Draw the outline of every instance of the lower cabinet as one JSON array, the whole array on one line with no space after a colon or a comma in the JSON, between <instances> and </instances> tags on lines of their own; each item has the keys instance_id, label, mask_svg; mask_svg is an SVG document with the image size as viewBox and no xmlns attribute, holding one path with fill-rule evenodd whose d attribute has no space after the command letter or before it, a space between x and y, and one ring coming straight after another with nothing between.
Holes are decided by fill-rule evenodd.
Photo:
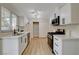
<instances>
[{"instance_id":1,"label":"lower cabinet","mask_svg":"<svg viewBox=\"0 0 79 59\"><path fill-rule=\"evenodd\" d=\"M3 42L1 43L0 44L1 44L0 47L1 48L3 49L0 49L0 54L3 55L7 55L5 54L10 55L16 55L14 54L18 55L19 53L19 45L18 40L20 39L16 38L17 39L11 38L2 38L1 40L0 38L0 42Z\"/></svg>"},{"instance_id":2,"label":"lower cabinet","mask_svg":"<svg viewBox=\"0 0 79 59\"><path fill-rule=\"evenodd\" d=\"M26 47L27 47L27 34L23 34L25 35L19 36L13 37L15 36L11 37L0 38L0 55L21 55Z\"/></svg>"},{"instance_id":3,"label":"lower cabinet","mask_svg":"<svg viewBox=\"0 0 79 59\"><path fill-rule=\"evenodd\" d=\"M22 54L24 50L27 46L27 41L28 43L27 39L28 41L27 36L28 35L23 35L25 36L21 37L21 44L20 42L21 46L21 50L20 54Z\"/></svg>"},{"instance_id":4,"label":"lower cabinet","mask_svg":"<svg viewBox=\"0 0 79 59\"><path fill-rule=\"evenodd\" d=\"M27 45L29 45L30 41L30 33L27 33Z\"/></svg>"},{"instance_id":5,"label":"lower cabinet","mask_svg":"<svg viewBox=\"0 0 79 59\"><path fill-rule=\"evenodd\" d=\"M61 49L62 44L60 43L62 43L60 39L54 37L54 45L53 43L54 47L54 53L57 55L62 54L62 47Z\"/></svg>"},{"instance_id":6,"label":"lower cabinet","mask_svg":"<svg viewBox=\"0 0 79 59\"><path fill-rule=\"evenodd\" d=\"M53 43L54 47L54 53L57 55L79 55L79 45L78 47L79 43L79 39L78 38L76 39L66 39L62 38L64 39L54 36L54 45Z\"/></svg>"}]
</instances>

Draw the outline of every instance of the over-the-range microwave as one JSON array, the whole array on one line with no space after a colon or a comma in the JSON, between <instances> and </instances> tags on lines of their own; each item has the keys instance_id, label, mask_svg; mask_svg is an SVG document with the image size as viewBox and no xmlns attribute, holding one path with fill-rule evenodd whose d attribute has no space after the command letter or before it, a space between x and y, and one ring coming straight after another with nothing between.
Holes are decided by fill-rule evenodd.
<instances>
[{"instance_id":1,"label":"over-the-range microwave","mask_svg":"<svg viewBox=\"0 0 79 59\"><path fill-rule=\"evenodd\" d=\"M52 24L55 26L61 25L60 24L60 16L57 16L56 18L52 20Z\"/></svg>"}]
</instances>

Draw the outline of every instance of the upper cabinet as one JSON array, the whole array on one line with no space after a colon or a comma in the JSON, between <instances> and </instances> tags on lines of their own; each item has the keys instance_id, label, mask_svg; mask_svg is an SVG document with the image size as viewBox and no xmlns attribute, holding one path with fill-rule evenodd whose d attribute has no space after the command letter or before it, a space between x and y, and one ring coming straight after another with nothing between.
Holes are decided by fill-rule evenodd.
<instances>
[{"instance_id":1,"label":"upper cabinet","mask_svg":"<svg viewBox=\"0 0 79 59\"><path fill-rule=\"evenodd\" d=\"M77 4L66 4L60 8L60 25L71 24L75 24L79 23L79 4L75 3Z\"/></svg>"},{"instance_id":2,"label":"upper cabinet","mask_svg":"<svg viewBox=\"0 0 79 59\"><path fill-rule=\"evenodd\" d=\"M29 22L28 18L24 16L18 16L18 25L21 26L27 26L25 25L29 23Z\"/></svg>"},{"instance_id":3,"label":"upper cabinet","mask_svg":"<svg viewBox=\"0 0 79 59\"><path fill-rule=\"evenodd\" d=\"M18 16L18 26L19 30L26 30L26 26L28 26L29 22L27 18L27 17L22 16Z\"/></svg>"},{"instance_id":4,"label":"upper cabinet","mask_svg":"<svg viewBox=\"0 0 79 59\"><path fill-rule=\"evenodd\" d=\"M24 22L24 17L22 16L20 16L18 17L19 21L18 19L19 25L20 26L24 26L25 25Z\"/></svg>"},{"instance_id":5,"label":"upper cabinet","mask_svg":"<svg viewBox=\"0 0 79 59\"><path fill-rule=\"evenodd\" d=\"M72 24L75 23L79 23L79 3L74 3L76 4L71 4L71 16L72 22L71 20Z\"/></svg>"},{"instance_id":6,"label":"upper cabinet","mask_svg":"<svg viewBox=\"0 0 79 59\"><path fill-rule=\"evenodd\" d=\"M69 24L71 23L71 9L70 4L67 4L63 6L60 8L60 25Z\"/></svg>"}]
</instances>

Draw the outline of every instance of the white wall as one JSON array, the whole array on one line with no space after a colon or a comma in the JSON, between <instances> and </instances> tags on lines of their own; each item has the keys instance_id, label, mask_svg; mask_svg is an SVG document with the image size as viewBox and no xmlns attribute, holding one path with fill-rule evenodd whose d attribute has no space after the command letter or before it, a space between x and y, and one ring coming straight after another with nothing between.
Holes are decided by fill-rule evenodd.
<instances>
[{"instance_id":1,"label":"white wall","mask_svg":"<svg viewBox=\"0 0 79 59\"><path fill-rule=\"evenodd\" d=\"M46 37L47 36L48 28L48 23L42 22L40 22L39 25L39 37Z\"/></svg>"},{"instance_id":2,"label":"white wall","mask_svg":"<svg viewBox=\"0 0 79 59\"><path fill-rule=\"evenodd\" d=\"M49 12L44 12L40 15L42 16L38 19L40 20L35 19L31 19L30 22L30 26L29 24L30 28L31 38L33 38L33 20L35 22L39 22L39 37L46 37L47 35L49 24Z\"/></svg>"}]
</instances>

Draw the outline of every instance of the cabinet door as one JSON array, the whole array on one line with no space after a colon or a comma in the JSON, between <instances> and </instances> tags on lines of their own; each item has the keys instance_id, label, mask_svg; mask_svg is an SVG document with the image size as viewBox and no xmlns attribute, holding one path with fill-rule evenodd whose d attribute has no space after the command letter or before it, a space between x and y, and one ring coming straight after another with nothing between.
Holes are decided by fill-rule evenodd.
<instances>
[{"instance_id":1,"label":"cabinet door","mask_svg":"<svg viewBox=\"0 0 79 59\"><path fill-rule=\"evenodd\" d=\"M22 38L22 51L26 48L27 44L27 40L26 35L23 35Z\"/></svg>"},{"instance_id":2,"label":"cabinet door","mask_svg":"<svg viewBox=\"0 0 79 59\"><path fill-rule=\"evenodd\" d=\"M3 49L2 50L3 52L1 53L6 54L11 54L13 53L10 53L14 51L13 55L14 54L19 54L18 50L19 51L18 43L18 39L10 38L8 38L4 39L3 37L3 42L2 43ZM18 52L15 53L16 50Z\"/></svg>"},{"instance_id":3,"label":"cabinet door","mask_svg":"<svg viewBox=\"0 0 79 59\"><path fill-rule=\"evenodd\" d=\"M3 40L2 42L3 39L0 39L0 50L1 52L3 48L2 44Z\"/></svg>"},{"instance_id":4,"label":"cabinet door","mask_svg":"<svg viewBox=\"0 0 79 59\"><path fill-rule=\"evenodd\" d=\"M54 51L56 55L61 55L62 53L62 40L56 37L54 37Z\"/></svg>"},{"instance_id":5,"label":"cabinet door","mask_svg":"<svg viewBox=\"0 0 79 59\"><path fill-rule=\"evenodd\" d=\"M54 52L57 56L58 53L56 44L58 39L54 37L54 41L53 46Z\"/></svg>"},{"instance_id":6,"label":"cabinet door","mask_svg":"<svg viewBox=\"0 0 79 59\"><path fill-rule=\"evenodd\" d=\"M24 44L24 49L26 46L27 40L26 35L23 36Z\"/></svg>"},{"instance_id":7,"label":"cabinet door","mask_svg":"<svg viewBox=\"0 0 79 59\"><path fill-rule=\"evenodd\" d=\"M19 43L19 48L20 54L23 52L26 46L27 40L24 34L21 38L20 36Z\"/></svg>"},{"instance_id":8,"label":"cabinet door","mask_svg":"<svg viewBox=\"0 0 79 59\"><path fill-rule=\"evenodd\" d=\"M60 25L70 24L71 22L71 8L70 4L65 4L64 6L60 8Z\"/></svg>"},{"instance_id":9,"label":"cabinet door","mask_svg":"<svg viewBox=\"0 0 79 59\"><path fill-rule=\"evenodd\" d=\"M19 54L21 54L22 48L22 37L20 37L19 40Z\"/></svg>"},{"instance_id":10,"label":"cabinet door","mask_svg":"<svg viewBox=\"0 0 79 59\"><path fill-rule=\"evenodd\" d=\"M24 36L22 36L22 52L24 50L25 42Z\"/></svg>"},{"instance_id":11,"label":"cabinet door","mask_svg":"<svg viewBox=\"0 0 79 59\"><path fill-rule=\"evenodd\" d=\"M78 23L79 25L79 4L77 3L73 3L75 4L71 4L71 8L72 12L71 10L72 15L71 13L72 17L71 15L72 20L72 24L74 24Z\"/></svg>"},{"instance_id":12,"label":"cabinet door","mask_svg":"<svg viewBox=\"0 0 79 59\"><path fill-rule=\"evenodd\" d=\"M57 56L59 54L58 51L58 39L54 37L54 52Z\"/></svg>"},{"instance_id":13,"label":"cabinet door","mask_svg":"<svg viewBox=\"0 0 79 59\"><path fill-rule=\"evenodd\" d=\"M24 26L25 25L24 22L24 17L20 16L18 17L19 21L18 19L19 26Z\"/></svg>"},{"instance_id":14,"label":"cabinet door","mask_svg":"<svg viewBox=\"0 0 79 59\"><path fill-rule=\"evenodd\" d=\"M3 39L3 51L12 51L17 50L18 52L18 39L13 39L9 38L11 39L7 38L5 39Z\"/></svg>"}]
</instances>

